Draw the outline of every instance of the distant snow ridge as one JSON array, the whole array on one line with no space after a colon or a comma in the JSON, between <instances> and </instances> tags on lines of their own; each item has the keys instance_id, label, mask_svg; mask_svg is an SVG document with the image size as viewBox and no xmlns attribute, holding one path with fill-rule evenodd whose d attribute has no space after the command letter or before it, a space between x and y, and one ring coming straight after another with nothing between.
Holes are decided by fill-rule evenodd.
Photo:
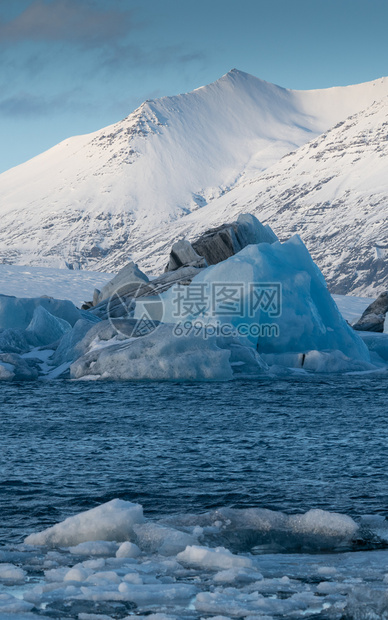
<instances>
[{"instance_id":1,"label":"distant snow ridge","mask_svg":"<svg viewBox=\"0 0 388 620\"><path fill-rule=\"evenodd\" d=\"M302 235L332 287L338 292L368 290L382 280L381 265L384 260L374 248L386 245L386 229L382 214L388 196L383 171L386 152L388 78L354 86L312 91L291 91L268 83L235 69L213 83L186 94L146 102L124 120L92 134L69 139L20 166L0 175L0 210L2 221L0 236L0 261L11 263L115 271L127 262L129 256L152 271L164 264L172 242L189 233L191 237L213 225L233 220L239 212L254 211L264 223L269 219L284 239L296 231ZM321 134L339 122L343 123L327 134ZM295 155L280 159L290 151Z\"/></svg>"}]
</instances>

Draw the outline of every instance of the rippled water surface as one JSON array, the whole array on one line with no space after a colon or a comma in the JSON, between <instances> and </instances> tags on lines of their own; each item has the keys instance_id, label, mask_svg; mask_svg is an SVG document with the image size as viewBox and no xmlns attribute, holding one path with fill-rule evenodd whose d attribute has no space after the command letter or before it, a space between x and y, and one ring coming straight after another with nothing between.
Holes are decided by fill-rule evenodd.
<instances>
[{"instance_id":1,"label":"rippled water surface","mask_svg":"<svg viewBox=\"0 0 388 620\"><path fill-rule=\"evenodd\" d=\"M42 529L70 515L117 497L141 503L148 518L174 513L199 512L218 507L263 507L290 512L304 512L314 507L354 515L388 513L388 441L387 376L355 376L347 377L206 384L61 382L2 385L0 400L1 404L1 514L0 539L2 543L19 542L30 532Z\"/></svg>"}]
</instances>

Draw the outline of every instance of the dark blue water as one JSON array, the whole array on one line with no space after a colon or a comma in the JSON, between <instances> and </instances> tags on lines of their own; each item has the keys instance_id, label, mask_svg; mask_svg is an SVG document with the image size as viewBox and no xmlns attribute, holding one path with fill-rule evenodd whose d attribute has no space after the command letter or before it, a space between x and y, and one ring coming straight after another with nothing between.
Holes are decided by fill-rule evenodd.
<instances>
[{"instance_id":1,"label":"dark blue water","mask_svg":"<svg viewBox=\"0 0 388 620\"><path fill-rule=\"evenodd\" d=\"M388 436L387 377L374 375L336 378L197 384L59 382L22 384L2 384L1 389L0 460L1 464L0 505L0 542L19 542L30 532L40 530L66 517L116 497L141 503L147 516L204 511L216 507L263 507L290 512L304 512L313 507L350 514L388 514Z\"/></svg>"}]
</instances>

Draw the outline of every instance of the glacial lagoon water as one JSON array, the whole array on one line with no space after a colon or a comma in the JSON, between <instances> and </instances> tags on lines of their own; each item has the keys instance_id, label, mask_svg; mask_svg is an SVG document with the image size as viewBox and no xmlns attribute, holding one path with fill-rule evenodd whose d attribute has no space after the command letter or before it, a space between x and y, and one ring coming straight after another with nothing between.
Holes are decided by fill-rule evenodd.
<instances>
[{"instance_id":1,"label":"glacial lagoon water","mask_svg":"<svg viewBox=\"0 0 388 620\"><path fill-rule=\"evenodd\" d=\"M131 383L59 381L1 385L1 431L0 562L27 569L23 584L3 581L0 593L21 600L25 592L43 581L48 558L36 550L35 568L30 576L31 554L22 543L27 535L115 498L142 504L146 519L153 523L183 524L182 515L202 515L221 508L247 509L264 508L293 515L316 509L349 515L358 523L363 515L373 515L381 526L378 533L340 549L327 547L318 561L319 547L308 549L301 544L268 546L268 537L224 536L221 544L233 553L256 558L270 593L257 590L270 607L254 607L252 586L247 594L249 579L212 582L203 565L194 579L192 566L187 578L173 571L169 578L193 584L201 594L197 602L146 602L134 607L116 601L114 610L111 601L82 601L82 609L64 603L72 594L62 594L54 600L36 597L26 610L14 606L11 617L87 617L87 613L100 613L116 618L162 611L173 618L238 617L287 617L287 608L271 608L270 602L306 596L306 587L318 602L331 596L321 608L296 607L290 617L356 617L354 610L365 607L365 613L388 613L387 581L388 565L384 519L388 514L388 415L387 402L388 374L322 376L225 383ZM330 593L313 589L323 579L312 576L312 565L326 567L323 581L334 584ZM86 559L68 555L64 549L54 562L68 566ZM285 584L277 600L274 579L297 579L304 586ZM355 591L343 586L344 582L360 584ZM251 601L242 603L242 591ZM210 539L200 542L207 547Z\"/></svg>"}]
</instances>

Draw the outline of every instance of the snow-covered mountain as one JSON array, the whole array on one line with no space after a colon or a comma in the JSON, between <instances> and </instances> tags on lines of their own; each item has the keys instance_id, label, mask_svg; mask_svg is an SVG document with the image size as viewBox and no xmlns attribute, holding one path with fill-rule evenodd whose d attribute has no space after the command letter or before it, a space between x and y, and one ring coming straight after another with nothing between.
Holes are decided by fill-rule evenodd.
<instances>
[{"instance_id":1,"label":"snow-covered mountain","mask_svg":"<svg viewBox=\"0 0 388 620\"><path fill-rule=\"evenodd\" d=\"M145 250L139 250L137 257L149 270L157 263L161 268L166 253L174 240L180 237L194 238L208 228L236 218L241 212L252 212L263 223L270 223L282 241L297 232L305 241L313 257L323 272L332 292L342 294L352 292L373 296L388 287L388 96L360 112L351 116L317 138L284 157L255 179L239 183L235 188L200 211L180 219L173 229L165 227L147 240L149 246L159 243L159 254L152 256Z\"/></svg>"},{"instance_id":2,"label":"snow-covered mountain","mask_svg":"<svg viewBox=\"0 0 388 620\"><path fill-rule=\"evenodd\" d=\"M121 122L89 135L69 139L29 161L0 175L0 261L49 266L73 265L96 270L117 270L130 256L151 271L165 263L170 243L183 234L193 235L211 225L232 219L241 211L254 211L262 221L268 221L282 238L299 231L332 284L351 276L350 288L364 286L365 279L351 275L362 244L364 264L370 259L376 242L384 245L384 230L379 228L375 194L382 206L384 198L384 178L377 173L376 161L383 167L386 150L384 122L384 97L388 97L388 78L354 86L311 91L287 90L233 69L216 82L187 94L146 102ZM345 257L339 258L340 247L348 256L349 269L342 273ZM326 134L322 133L352 115L356 117ZM358 220L370 223L360 239ZM330 177L338 177L338 184L326 181ZM344 222L350 227L346 235L343 230ZM357 205L362 191L363 202ZM345 182L346 192L340 193ZM289 152L295 153L281 160Z\"/></svg>"}]
</instances>

